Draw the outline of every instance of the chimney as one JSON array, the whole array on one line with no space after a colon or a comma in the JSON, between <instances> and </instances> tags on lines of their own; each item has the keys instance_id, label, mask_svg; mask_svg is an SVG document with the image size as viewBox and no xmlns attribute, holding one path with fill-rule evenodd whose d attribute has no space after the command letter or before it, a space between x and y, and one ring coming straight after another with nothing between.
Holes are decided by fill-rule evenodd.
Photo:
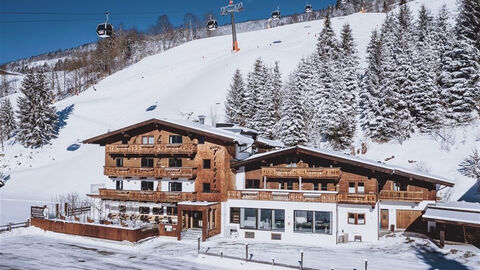
<instances>
[{"instance_id":1,"label":"chimney","mask_svg":"<svg viewBox=\"0 0 480 270\"><path fill-rule=\"evenodd\" d=\"M199 123L201 124L205 124L205 117L206 119L205 115L198 115Z\"/></svg>"}]
</instances>

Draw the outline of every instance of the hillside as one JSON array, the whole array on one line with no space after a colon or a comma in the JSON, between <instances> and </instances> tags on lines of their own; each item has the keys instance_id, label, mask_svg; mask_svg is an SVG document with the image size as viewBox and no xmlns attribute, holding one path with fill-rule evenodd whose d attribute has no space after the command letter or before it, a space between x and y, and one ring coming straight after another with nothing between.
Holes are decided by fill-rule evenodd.
<instances>
[{"instance_id":1,"label":"hillside","mask_svg":"<svg viewBox=\"0 0 480 270\"><path fill-rule=\"evenodd\" d=\"M59 137L41 149L26 149L10 140L5 147L5 155L0 162L12 179L0 190L0 223L27 218L29 204L48 204L53 196L73 191L83 194L90 192L90 184L103 183L104 148L99 146L83 145L76 151L66 150L70 145L99 134L150 118L184 118L192 112L194 118L200 114L222 121L225 95L235 69L239 68L244 74L249 71L255 59L260 57L270 66L279 61L284 80L295 67L300 59L313 51L317 42L315 33L319 33L324 25L322 20L283 26L266 30L238 34L240 52L234 54L230 52L231 36L220 36L192 41L145 59L109 76L79 95L66 98L55 104L65 122L65 126L60 130ZM396 156L387 163L418 168L457 181L456 188L445 193L450 200L458 199L473 183L473 179L462 177L457 171L458 164L471 150L475 143L479 144L480 133L477 123L469 127L446 132L450 141L443 142L427 135L414 136L401 145L395 142L378 144L367 141L368 151L364 157L384 161L386 157ZM386 15L382 13L358 13L347 16L333 18L332 23L337 34L345 23L350 23L360 54L362 67L365 66L365 51L373 29L380 26ZM410 2L414 14L423 2L434 12L445 2L452 12L455 7L455 0L425 1ZM355 147L359 147L363 138L362 134L357 134ZM17 94L7 97L12 99L12 104L16 107ZM154 104L158 105L155 110L147 112L146 108ZM408 160L416 161L409 164Z\"/></svg>"}]
</instances>

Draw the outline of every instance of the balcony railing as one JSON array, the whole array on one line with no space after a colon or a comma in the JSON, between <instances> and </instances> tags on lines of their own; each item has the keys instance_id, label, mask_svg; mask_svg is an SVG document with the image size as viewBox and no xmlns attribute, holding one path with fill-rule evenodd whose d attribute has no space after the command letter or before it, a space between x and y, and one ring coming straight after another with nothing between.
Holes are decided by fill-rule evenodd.
<instances>
[{"instance_id":1,"label":"balcony railing","mask_svg":"<svg viewBox=\"0 0 480 270\"><path fill-rule=\"evenodd\" d=\"M294 192L289 190L248 190L229 190L228 193L228 198L231 199L254 200L284 201L305 202L312 202L335 203L336 201L336 193L307 192L297 191Z\"/></svg>"},{"instance_id":2,"label":"balcony railing","mask_svg":"<svg viewBox=\"0 0 480 270\"><path fill-rule=\"evenodd\" d=\"M181 155L179 154L188 155L194 155L197 151L197 144L190 143L174 144L167 144L164 143L160 144L148 144L144 145L140 144L110 144L105 146L106 152L110 154L162 154Z\"/></svg>"},{"instance_id":3,"label":"balcony railing","mask_svg":"<svg viewBox=\"0 0 480 270\"><path fill-rule=\"evenodd\" d=\"M399 191L381 190L379 194L379 199L389 200L402 201L414 201L418 202L424 200L424 193L421 191Z\"/></svg>"},{"instance_id":4,"label":"balcony railing","mask_svg":"<svg viewBox=\"0 0 480 270\"><path fill-rule=\"evenodd\" d=\"M99 189L98 197L105 199L111 200L130 201L137 201L160 202L169 202L192 201L196 201L197 195L195 192L170 192L150 191L128 190L103 189Z\"/></svg>"},{"instance_id":5,"label":"balcony railing","mask_svg":"<svg viewBox=\"0 0 480 270\"><path fill-rule=\"evenodd\" d=\"M355 204L366 204L375 205L377 201L377 195L375 194L370 194L350 193L339 193L337 197L338 201L338 203Z\"/></svg>"},{"instance_id":6,"label":"balcony railing","mask_svg":"<svg viewBox=\"0 0 480 270\"><path fill-rule=\"evenodd\" d=\"M188 167L165 167L167 168L155 167L151 168L145 167L124 167L104 166L104 174L110 177L151 177L160 178L167 177L175 179L179 178L183 178L192 179L196 177L196 168Z\"/></svg>"},{"instance_id":7,"label":"balcony railing","mask_svg":"<svg viewBox=\"0 0 480 270\"><path fill-rule=\"evenodd\" d=\"M297 178L301 177L307 179L307 178L322 179L339 179L341 173L340 168L307 168L285 167L262 167L262 176L266 176L268 178Z\"/></svg>"}]
</instances>

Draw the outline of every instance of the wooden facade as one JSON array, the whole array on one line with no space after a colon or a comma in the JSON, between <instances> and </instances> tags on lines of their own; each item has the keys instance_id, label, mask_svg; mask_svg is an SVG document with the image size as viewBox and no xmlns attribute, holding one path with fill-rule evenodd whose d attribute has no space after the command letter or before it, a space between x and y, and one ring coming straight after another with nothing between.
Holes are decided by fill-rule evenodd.
<instances>
[{"instance_id":1,"label":"wooden facade","mask_svg":"<svg viewBox=\"0 0 480 270\"><path fill-rule=\"evenodd\" d=\"M184 201L195 201L197 198L197 194L194 192L170 192L150 191L128 190L101 189L99 190L99 194L93 196L97 196L103 199L111 200L124 201L129 201L152 202L171 202L169 203Z\"/></svg>"}]
</instances>

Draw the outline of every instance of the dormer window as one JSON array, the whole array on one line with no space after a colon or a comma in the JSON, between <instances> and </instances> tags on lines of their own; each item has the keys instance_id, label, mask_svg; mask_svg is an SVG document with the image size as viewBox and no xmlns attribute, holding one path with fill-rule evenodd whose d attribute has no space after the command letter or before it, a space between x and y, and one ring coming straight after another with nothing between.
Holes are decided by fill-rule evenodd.
<instances>
[{"instance_id":1,"label":"dormer window","mask_svg":"<svg viewBox=\"0 0 480 270\"><path fill-rule=\"evenodd\" d=\"M142 144L145 145L154 144L154 136L142 136Z\"/></svg>"},{"instance_id":2,"label":"dormer window","mask_svg":"<svg viewBox=\"0 0 480 270\"><path fill-rule=\"evenodd\" d=\"M178 135L170 135L169 138L169 143L172 144L182 144L182 136Z\"/></svg>"}]
</instances>

